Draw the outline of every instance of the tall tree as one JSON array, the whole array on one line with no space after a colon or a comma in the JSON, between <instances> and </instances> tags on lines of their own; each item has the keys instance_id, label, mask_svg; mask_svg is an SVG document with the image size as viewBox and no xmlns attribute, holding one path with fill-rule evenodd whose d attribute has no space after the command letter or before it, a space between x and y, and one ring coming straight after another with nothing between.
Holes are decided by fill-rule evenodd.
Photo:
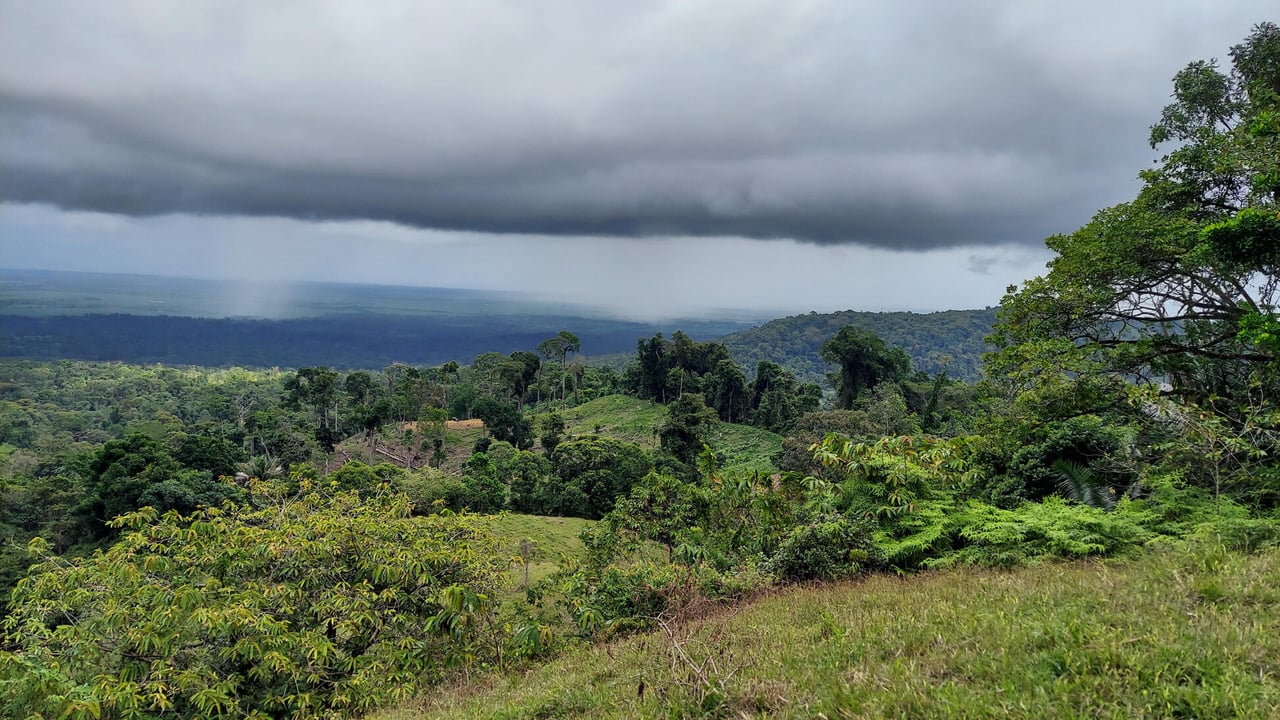
<instances>
[{"instance_id":1,"label":"tall tree","mask_svg":"<svg viewBox=\"0 0 1280 720\"><path fill-rule=\"evenodd\" d=\"M519 449L524 450L532 446L533 438L533 426L513 403L486 396L477 402L474 409L475 415L483 421L488 432L495 439L509 443Z\"/></svg>"},{"instance_id":2,"label":"tall tree","mask_svg":"<svg viewBox=\"0 0 1280 720\"><path fill-rule=\"evenodd\" d=\"M1089 411L1118 397L1111 390L1134 378L1164 384L1166 394L1209 409L1239 425L1266 420L1278 401L1277 355L1280 345L1280 131L1280 27L1264 22L1243 42L1230 50L1234 68L1224 74L1213 61L1192 63L1174 77L1173 99L1151 130L1151 146L1175 145L1154 167L1141 173L1145 185L1136 200L1099 212L1090 223L1073 234L1050 237L1046 244L1056 252L1048 273L1008 292L993 340L1001 349L992 366L996 373L1025 387L1038 377L1065 372L1063 412Z\"/></svg>"},{"instance_id":3,"label":"tall tree","mask_svg":"<svg viewBox=\"0 0 1280 720\"><path fill-rule=\"evenodd\" d=\"M567 358L569 354L580 352L581 348L580 339L574 334L564 329L555 336L539 343L536 349L547 359L558 358L561 366L561 400L565 399L566 395L567 365Z\"/></svg>"},{"instance_id":4,"label":"tall tree","mask_svg":"<svg viewBox=\"0 0 1280 720\"><path fill-rule=\"evenodd\" d=\"M652 400L666 404L666 381L668 372L673 366L670 342L664 339L661 333L656 333L651 339L637 339L637 360L629 374L631 381L631 390L640 398Z\"/></svg>"},{"instance_id":5,"label":"tall tree","mask_svg":"<svg viewBox=\"0 0 1280 720\"><path fill-rule=\"evenodd\" d=\"M703 395L695 393L684 393L667 407L667 417L659 432L661 447L680 462L691 468L694 460L702 450L704 444L708 442L716 420L716 413L706 406Z\"/></svg>"},{"instance_id":6,"label":"tall tree","mask_svg":"<svg viewBox=\"0 0 1280 720\"><path fill-rule=\"evenodd\" d=\"M285 381L286 403L292 406L307 405L312 409L315 425L314 436L326 452L332 452L336 443L340 440L338 406L339 390L337 372L327 367L305 367L297 370L293 377Z\"/></svg>"},{"instance_id":7,"label":"tall tree","mask_svg":"<svg viewBox=\"0 0 1280 720\"><path fill-rule=\"evenodd\" d=\"M847 326L822 345L820 354L825 361L839 365L839 370L831 376L837 394L838 406L843 409L850 409L861 394L886 381L896 382L906 378L910 372L910 359L902 349L887 346L876 334L868 330L852 326Z\"/></svg>"},{"instance_id":8,"label":"tall tree","mask_svg":"<svg viewBox=\"0 0 1280 720\"><path fill-rule=\"evenodd\" d=\"M499 373L509 385L520 409L523 410L525 398L531 385L539 375L542 363L538 355L525 351L515 351L510 356L510 360L501 364L498 369Z\"/></svg>"},{"instance_id":9,"label":"tall tree","mask_svg":"<svg viewBox=\"0 0 1280 720\"><path fill-rule=\"evenodd\" d=\"M730 359L721 359L703 379L703 391L709 406L715 410L720 419L726 422L745 422L750 411L751 396L745 376L737 363Z\"/></svg>"},{"instance_id":10,"label":"tall tree","mask_svg":"<svg viewBox=\"0 0 1280 720\"><path fill-rule=\"evenodd\" d=\"M361 370L348 373L343 382L343 389L352 405L366 405L375 392L375 384L372 376L369 372Z\"/></svg>"},{"instance_id":11,"label":"tall tree","mask_svg":"<svg viewBox=\"0 0 1280 720\"><path fill-rule=\"evenodd\" d=\"M1203 417L1214 417L1236 434L1242 458L1267 458L1280 446L1280 159L1280 27L1264 22L1230 52L1233 68L1224 73L1214 61L1193 62L1174 77L1172 100L1150 132L1151 147L1173 146L1154 166L1140 174L1145 184L1134 201L1103 210L1075 234L1051 237L1045 242L1056 254L1046 275L1009 289L1000 312L989 369L1037 424L1106 411L1136 413L1137 421L1154 422L1156 405L1146 400L1130 402L1130 390L1158 393Z\"/></svg>"},{"instance_id":12,"label":"tall tree","mask_svg":"<svg viewBox=\"0 0 1280 720\"><path fill-rule=\"evenodd\" d=\"M821 403L821 388L814 384L800 384L794 373L769 360L761 360L757 366L755 379L751 386L751 423L778 433L787 433L799 418L805 414L817 411Z\"/></svg>"}]
</instances>

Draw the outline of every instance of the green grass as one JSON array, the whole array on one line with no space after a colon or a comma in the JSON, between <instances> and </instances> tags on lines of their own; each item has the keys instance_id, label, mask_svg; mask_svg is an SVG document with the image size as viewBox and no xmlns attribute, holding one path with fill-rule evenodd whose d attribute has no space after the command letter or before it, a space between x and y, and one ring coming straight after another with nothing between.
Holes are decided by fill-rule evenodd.
<instances>
[{"instance_id":1,"label":"green grass","mask_svg":"<svg viewBox=\"0 0 1280 720\"><path fill-rule=\"evenodd\" d=\"M657 447L658 436L657 431L667 415L665 406L649 401L623 395L610 395L577 406L559 411L565 421L567 433L573 435L598 433L625 440L652 449Z\"/></svg>"},{"instance_id":2,"label":"green grass","mask_svg":"<svg viewBox=\"0 0 1280 720\"><path fill-rule=\"evenodd\" d=\"M574 650L543 666L441 688L412 704L374 716L379 720L422 718L633 718L638 717L905 718L1280 718L1280 550L1254 556L1159 553L1126 564L1083 563L1043 565L1011 572L961 570L907 577L875 576L857 582L790 589L741 608L723 611L652 634Z\"/></svg>"},{"instance_id":3,"label":"green grass","mask_svg":"<svg viewBox=\"0 0 1280 720\"><path fill-rule=\"evenodd\" d=\"M529 566L528 583L534 584L550 576L558 570L562 558L581 559L585 548L579 536L583 530L594 525L597 521L577 518L541 516L507 513L488 517L489 528L501 539L503 551L514 559L508 575L508 583L505 593L508 598L523 598L525 576L523 563L518 560L522 542L526 540L532 541ZM646 542L640 551L640 558L657 562L666 562L666 551L656 543Z\"/></svg>"},{"instance_id":4,"label":"green grass","mask_svg":"<svg viewBox=\"0 0 1280 720\"><path fill-rule=\"evenodd\" d=\"M614 395L600 398L560 411L569 434L577 435L597 432L634 443L651 450L658 446L658 429L666 418L666 407L657 403L622 395ZM726 456L726 469L731 471L772 473L777 471L770 458L782 449L782 436L756 427L719 422L710 442L711 446Z\"/></svg>"},{"instance_id":5,"label":"green grass","mask_svg":"<svg viewBox=\"0 0 1280 720\"><path fill-rule=\"evenodd\" d=\"M595 522L577 518L548 517L516 514L506 514L493 517L490 522L492 529L502 540L504 548L514 557L519 555L521 542L527 539L533 542L529 565L528 580L532 584L556 572L561 557L580 557L584 548L578 534ZM525 578L523 563L514 563L510 572L511 586L519 593Z\"/></svg>"},{"instance_id":6,"label":"green grass","mask_svg":"<svg viewBox=\"0 0 1280 720\"><path fill-rule=\"evenodd\" d=\"M719 423L708 445L726 457L725 469L732 472L773 474L778 471L771 459L781 451L783 436L755 426Z\"/></svg>"}]
</instances>

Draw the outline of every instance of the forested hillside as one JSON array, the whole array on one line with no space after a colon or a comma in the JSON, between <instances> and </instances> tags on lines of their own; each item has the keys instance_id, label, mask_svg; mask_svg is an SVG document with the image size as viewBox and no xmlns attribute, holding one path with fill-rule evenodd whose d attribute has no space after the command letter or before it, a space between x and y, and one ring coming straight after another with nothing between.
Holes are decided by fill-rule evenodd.
<instances>
[{"instance_id":1,"label":"forested hillside","mask_svg":"<svg viewBox=\"0 0 1280 720\"><path fill-rule=\"evenodd\" d=\"M983 339L990 334L996 318L995 307L979 310L952 310L932 313L843 311L831 313L812 313L776 319L754 328L733 333L720 338L738 360L749 367L764 359L771 360L791 369L805 382L822 382L831 366L820 358L820 346L845 326L851 325L872 331L890 345L903 349L911 359L913 369L933 374L945 371L949 376L973 381L982 373L982 354L989 349Z\"/></svg>"}]
</instances>

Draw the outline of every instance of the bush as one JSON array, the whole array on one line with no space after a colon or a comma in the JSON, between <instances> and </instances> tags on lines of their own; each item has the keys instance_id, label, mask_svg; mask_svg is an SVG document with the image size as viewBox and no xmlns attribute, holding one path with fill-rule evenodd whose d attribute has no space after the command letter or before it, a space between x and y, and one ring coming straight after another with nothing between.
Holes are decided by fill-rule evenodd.
<instances>
[{"instance_id":1,"label":"bush","mask_svg":"<svg viewBox=\"0 0 1280 720\"><path fill-rule=\"evenodd\" d=\"M801 581L847 577L875 564L879 558L879 552L871 542L872 524L864 520L855 520L839 515L824 515L791 530L765 564L764 569L786 580Z\"/></svg>"},{"instance_id":2,"label":"bush","mask_svg":"<svg viewBox=\"0 0 1280 720\"><path fill-rule=\"evenodd\" d=\"M682 603L675 595L678 588L692 588L693 571L687 567L644 562L626 566L609 565L599 569L577 568L561 575L565 607L582 634L591 635L603 630L613 634L651 629L658 615Z\"/></svg>"},{"instance_id":3,"label":"bush","mask_svg":"<svg viewBox=\"0 0 1280 720\"><path fill-rule=\"evenodd\" d=\"M266 510L230 505L185 517L173 512L160 516L148 507L115 523L129 529L117 544L90 557L69 560L50 556L41 540L32 541L32 549L45 557L15 589L11 615L4 621L4 641L11 651L0 653L0 715L11 717L168 717L191 718L344 717L363 713L381 702L410 697L423 677L438 677L445 667L485 657L491 638L481 636L490 614L487 598L501 576L497 542L464 516L409 517L409 500L402 495L368 498L347 491L330 497L257 498Z\"/></svg>"},{"instance_id":4,"label":"bush","mask_svg":"<svg viewBox=\"0 0 1280 720\"><path fill-rule=\"evenodd\" d=\"M397 466L384 462L372 467L358 460L348 462L325 478L325 483L330 483L335 490L352 490L366 493L372 491L382 484L393 481L405 472Z\"/></svg>"},{"instance_id":5,"label":"bush","mask_svg":"<svg viewBox=\"0 0 1280 720\"><path fill-rule=\"evenodd\" d=\"M1280 520L1265 518L1245 518L1225 518L1198 525L1188 538L1193 542L1210 543L1224 548L1229 551L1253 552L1280 544Z\"/></svg>"},{"instance_id":6,"label":"bush","mask_svg":"<svg viewBox=\"0 0 1280 720\"><path fill-rule=\"evenodd\" d=\"M1038 503L1029 503L1011 511L973 502L967 503L955 518L959 537L965 544L956 551L925 564L935 566L959 563L992 566L1011 566L1048 558L1071 559L1093 556L1115 556L1135 552L1156 536L1142 524L1142 518L1138 513L1126 511L1124 500L1116 513L1070 503L1057 497Z\"/></svg>"},{"instance_id":7,"label":"bush","mask_svg":"<svg viewBox=\"0 0 1280 720\"><path fill-rule=\"evenodd\" d=\"M434 512L437 502L452 510L462 510L467 493L467 489L461 478L428 466L400 476L397 481L397 486L400 491L406 494L412 504L413 514L428 514Z\"/></svg>"}]
</instances>

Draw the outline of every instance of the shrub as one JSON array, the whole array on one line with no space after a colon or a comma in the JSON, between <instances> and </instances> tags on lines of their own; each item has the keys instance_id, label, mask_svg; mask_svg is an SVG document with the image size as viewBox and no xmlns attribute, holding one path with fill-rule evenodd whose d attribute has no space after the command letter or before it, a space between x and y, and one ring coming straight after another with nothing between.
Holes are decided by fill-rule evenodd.
<instances>
[{"instance_id":1,"label":"shrub","mask_svg":"<svg viewBox=\"0 0 1280 720\"><path fill-rule=\"evenodd\" d=\"M1238 517L1221 519L1199 524L1190 535L1188 539L1193 542L1211 543L1222 547L1229 551L1255 552L1264 548L1280 545L1280 521L1269 518L1255 518Z\"/></svg>"},{"instance_id":2,"label":"shrub","mask_svg":"<svg viewBox=\"0 0 1280 720\"><path fill-rule=\"evenodd\" d=\"M1136 551L1155 535L1144 527L1136 514L1125 512L1123 500L1117 513L1071 503L1059 498L1050 498L1040 503L1027 503L1014 510L1003 510L976 502L967 503L956 519L958 534L965 544L953 554L925 564L936 566L957 563L984 565L1009 566L1047 558L1071 559L1092 556L1114 556Z\"/></svg>"},{"instance_id":3,"label":"shrub","mask_svg":"<svg viewBox=\"0 0 1280 720\"><path fill-rule=\"evenodd\" d=\"M692 589L694 574L690 568L676 565L659 565L649 561L626 566L611 565L596 569L586 567L572 569L562 575L565 607L582 634L590 636L602 630L614 634L651 628L660 614L683 603L676 591Z\"/></svg>"},{"instance_id":4,"label":"shrub","mask_svg":"<svg viewBox=\"0 0 1280 720\"><path fill-rule=\"evenodd\" d=\"M428 514L433 512L437 502L452 510L459 510L463 508L467 492L467 488L461 478L428 466L400 476L397 480L397 488L407 495L412 504L413 514Z\"/></svg>"},{"instance_id":5,"label":"shrub","mask_svg":"<svg viewBox=\"0 0 1280 720\"><path fill-rule=\"evenodd\" d=\"M0 713L12 717L340 717L359 714L384 701L410 697L423 677L437 677L448 664L464 664L486 655L489 594L501 575L497 543L465 516L409 517L409 500L402 495L361 498L351 491L327 497L256 498L267 505L262 511L233 505L185 516L145 509L114 522L129 529L117 544L90 557L69 560L51 556L39 539L31 547L45 558L18 584L3 634L10 652L0 652Z\"/></svg>"},{"instance_id":6,"label":"shrub","mask_svg":"<svg viewBox=\"0 0 1280 720\"><path fill-rule=\"evenodd\" d=\"M787 580L800 581L846 577L877 562L879 553L871 541L872 524L865 520L855 520L841 515L823 515L791 530L765 565L765 569Z\"/></svg>"}]
</instances>

